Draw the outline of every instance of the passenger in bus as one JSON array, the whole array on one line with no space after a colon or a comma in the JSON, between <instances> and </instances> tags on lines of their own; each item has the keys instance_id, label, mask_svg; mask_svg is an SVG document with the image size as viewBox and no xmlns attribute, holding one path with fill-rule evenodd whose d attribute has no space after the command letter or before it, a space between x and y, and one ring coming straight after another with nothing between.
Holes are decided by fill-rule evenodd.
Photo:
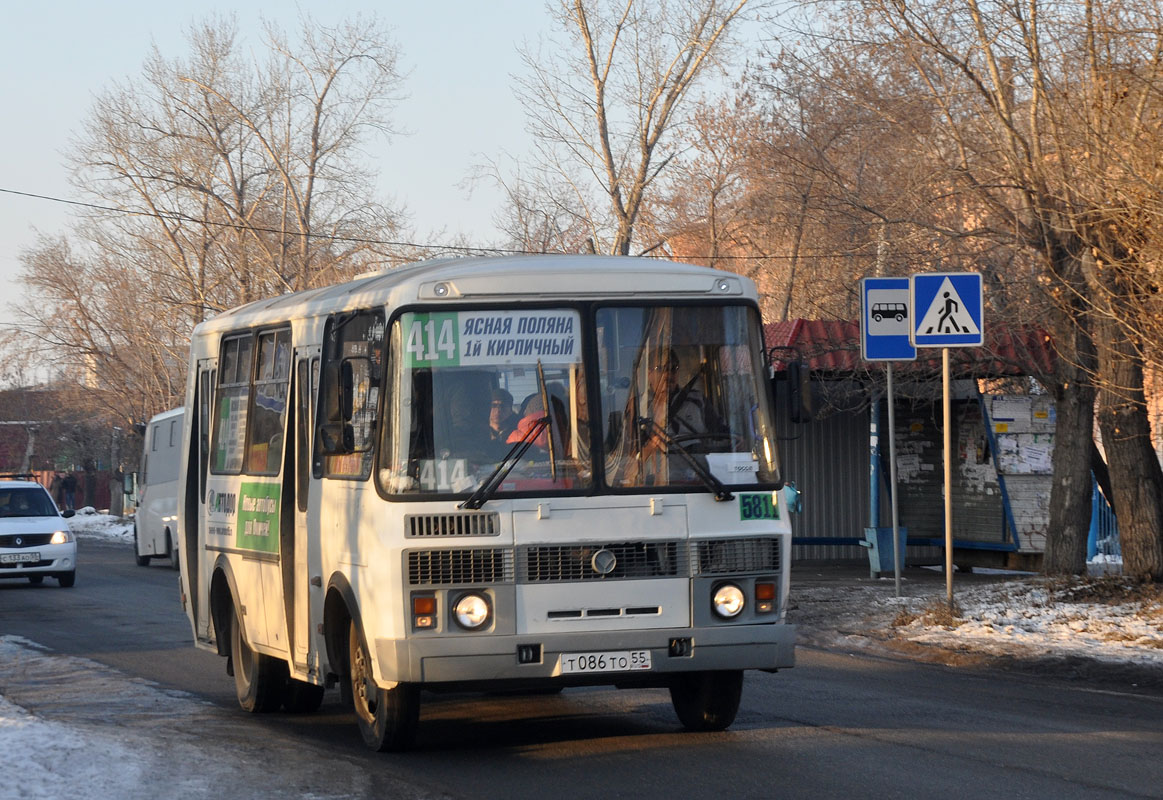
<instances>
[{"instance_id":1,"label":"passenger in bus","mask_svg":"<svg viewBox=\"0 0 1163 800\"><path fill-rule=\"evenodd\" d=\"M520 441L546 416L545 407L540 393L535 392L526 397L522 404L523 416L507 440L510 445ZM562 398L564 391L559 385L553 384L548 387L548 391L554 411L557 441L563 442L568 440L568 421L565 404ZM533 440L534 445L546 451L549 449L549 431L551 426L547 425ZM560 458L565 453L557 453Z\"/></svg>"},{"instance_id":2,"label":"passenger in bus","mask_svg":"<svg viewBox=\"0 0 1163 800\"><path fill-rule=\"evenodd\" d=\"M499 461L503 456L506 449L502 442L494 440L489 422L490 408L479 395L474 395L469 386L463 383L453 386L448 405L450 421L449 429L452 439L450 445L454 456L465 457L481 462Z\"/></svg>"},{"instance_id":3,"label":"passenger in bus","mask_svg":"<svg viewBox=\"0 0 1163 800\"><path fill-rule=\"evenodd\" d=\"M506 442L517 426L519 420L514 408L512 395L504 389L499 388L493 390L490 411L490 426L493 440L499 442Z\"/></svg>"}]
</instances>

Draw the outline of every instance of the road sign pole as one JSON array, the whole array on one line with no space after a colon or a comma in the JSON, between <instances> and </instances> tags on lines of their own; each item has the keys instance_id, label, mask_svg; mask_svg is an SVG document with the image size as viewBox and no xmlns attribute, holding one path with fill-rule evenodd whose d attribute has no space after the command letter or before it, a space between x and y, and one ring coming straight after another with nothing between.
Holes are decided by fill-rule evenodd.
<instances>
[{"instance_id":1,"label":"road sign pole","mask_svg":"<svg viewBox=\"0 0 1163 800\"><path fill-rule=\"evenodd\" d=\"M895 442L895 403L893 383L893 366L891 361L887 363L887 390L889 450L891 493L891 516L893 539L893 548L895 591L895 596L900 598L901 590L901 559L899 535L897 465Z\"/></svg>"},{"instance_id":2,"label":"road sign pole","mask_svg":"<svg viewBox=\"0 0 1163 800\"><path fill-rule=\"evenodd\" d=\"M945 541L945 565L947 600L950 613L954 611L953 588L953 550L952 489L952 460L953 456L952 445L950 367L950 350L946 346L942 351L944 450L944 493Z\"/></svg>"}]
</instances>

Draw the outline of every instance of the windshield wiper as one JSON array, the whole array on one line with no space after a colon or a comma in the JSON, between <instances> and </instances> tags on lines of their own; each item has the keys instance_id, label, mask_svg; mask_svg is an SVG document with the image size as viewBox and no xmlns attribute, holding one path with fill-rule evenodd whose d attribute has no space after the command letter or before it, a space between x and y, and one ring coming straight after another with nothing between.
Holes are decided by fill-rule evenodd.
<instances>
[{"instance_id":1,"label":"windshield wiper","mask_svg":"<svg viewBox=\"0 0 1163 800\"><path fill-rule=\"evenodd\" d=\"M726 488L724 484L705 467L679 442L674 439L668 432L652 419L648 417L640 417L637 422L649 435L659 440L669 449L677 450L706 487L712 492L716 501L729 501L734 499L734 495Z\"/></svg>"},{"instance_id":2,"label":"windshield wiper","mask_svg":"<svg viewBox=\"0 0 1163 800\"><path fill-rule=\"evenodd\" d=\"M458 508L479 509L491 498L505 478L512 470L540 433L546 429L550 422L550 417L546 416L537 420L513 446L493 470L465 501L458 505Z\"/></svg>"}]
</instances>

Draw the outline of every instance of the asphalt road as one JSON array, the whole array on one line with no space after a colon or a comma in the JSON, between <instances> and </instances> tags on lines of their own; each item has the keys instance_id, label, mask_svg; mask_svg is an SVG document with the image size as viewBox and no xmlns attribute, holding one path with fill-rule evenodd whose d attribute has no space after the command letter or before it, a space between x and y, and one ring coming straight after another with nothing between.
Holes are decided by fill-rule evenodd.
<instances>
[{"instance_id":1,"label":"asphalt road","mask_svg":"<svg viewBox=\"0 0 1163 800\"><path fill-rule=\"evenodd\" d=\"M179 762L196 750L205 761L224 740L271 776L271 796L514 798L829 798L1098 798L1163 796L1163 697L1099 689L1046 677L977 671L805 648L799 649L797 667L774 675L748 674L739 718L730 730L716 734L682 733L665 691L569 690L554 696L425 695L417 747L407 754L383 755L364 751L353 720L330 691L321 711L310 715L248 715L238 710L222 658L195 649L177 599L177 574L163 561L137 568L128 545L82 538L76 587L0 580L0 636L18 636L50 648L38 661L0 675L0 693L46 718L131 730L147 712L131 698L150 692L149 723ZM159 692L191 697L197 705L167 705L157 699ZM54 672L52 659L73 665ZM207 783L186 796L212 792ZM189 762L186 770L210 768Z\"/></svg>"}]
</instances>

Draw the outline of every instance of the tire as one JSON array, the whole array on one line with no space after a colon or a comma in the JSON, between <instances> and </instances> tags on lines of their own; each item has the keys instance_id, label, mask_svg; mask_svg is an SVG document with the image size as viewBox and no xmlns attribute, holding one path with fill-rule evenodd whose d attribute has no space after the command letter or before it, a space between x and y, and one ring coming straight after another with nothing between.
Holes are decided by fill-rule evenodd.
<instances>
[{"instance_id":1,"label":"tire","mask_svg":"<svg viewBox=\"0 0 1163 800\"><path fill-rule=\"evenodd\" d=\"M65 573L61 573L56 576L61 588L70 588L75 585L76 577L75 571Z\"/></svg>"},{"instance_id":2,"label":"tire","mask_svg":"<svg viewBox=\"0 0 1163 800\"><path fill-rule=\"evenodd\" d=\"M672 703L682 725L689 731L721 731L730 726L735 718L740 704L743 676L742 671L688 673L678 676L670 688Z\"/></svg>"},{"instance_id":3,"label":"tire","mask_svg":"<svg viewBox=\"0 0 1163 800\"><path fill-rule=\"evenodd\" d=\"M174 570L179 570L179 563L178 554L174 544L172 536L167 529L166 536L166 556L170 561L170 568Z\"/></svg>"},{"instance_id":4,"label":"tire","mask_svg":"<svg viewBox=\"0 0 1163 800\"><path fill-rule=\"evenodd\" d=\"M28 576L28 580L31 584L35 585L39 585L43 583L44 577L43 575L38 574Z\"/></svg>"},{"instance_id":5,"label":"tire","mask_svg":"<svg viewBox=\"0 0 1163 800\"><path fill-rule=\"evenodd\" d=\"M137 566L148 566L150 560L150 556L144 556L139 554L138 530L135 522L134 529L134 538L135 560Z\"/></svg>"},{"instance_id":6,"label":"tire","mask_svg":"<svg viewBox=\"0 0 1163 800\"><path fill-rule=\"evenodd\" d=\"M381 752L406 750L412 743L419 721L419 691L414 685L400 684L390 690L377 687L373 678L370 658L360 632L354 622L349 624L348 647L348 669L357 723L366 745L374 751Z\"/></svg>"},{"instance_id":7,"label":"tire","mask_svg":"<svg viewBox=\"0 0 1163 800\"><path fill-rule=\"evenodd\" d=\"M231 659L237 699L241 708L249 713L266 713L278 710L282 703L285 681L285 664L252 649L246 640L236 611L231 611Z\"/></svg>"},{"instance_id":8,"label":"tire","mask_svg":"<svg viewBox=\"0 0 1163 800\"><path fill-rule=\"evenodd\" d=\"M325 687L293 679L288 679L284 688L282 702L283 708L289 713L310 713L318 710L324 700Z\"/></svg>"}]
</instances>

